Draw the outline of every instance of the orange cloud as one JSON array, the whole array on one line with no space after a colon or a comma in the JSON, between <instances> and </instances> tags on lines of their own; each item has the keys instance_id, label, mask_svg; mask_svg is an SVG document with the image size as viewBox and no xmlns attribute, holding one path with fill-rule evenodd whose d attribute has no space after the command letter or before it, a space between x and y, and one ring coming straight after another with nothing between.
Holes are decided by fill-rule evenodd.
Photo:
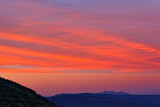
<instances>
[{"instance_id":1,"label":"orange cloud","mask_svg":"<svg viewBox=\"0 0 160 107\"><path fill-rule=\"evenodd\" d=\"M141 20L147 15L145 14L141 15L136 8L135 10L130 9L126 11L120 11L124 16L120 16L115 10L111 9L112 10L111 14L108 10L105 14L103 11L94 11L90 10L86 7L88 11L84 12L78 8L74 10L68 7L73 6L68 4L64 4L68 10L64 9L63 5L59 1L55 4L48 1L44 4L47 8L42 7L43 2L37 2L29 1L21 2L16 3L16 2L12 3L6 2L6 7L16 10L19 15L18 17L14 12L12 18L9 13L4 14L4 17L0 18L1 27L0 36L1 41L0 46L0 51L13 54L15 55L7 55L8 59L2 59L3 64L13 64L14 62L18 65L28 65L45 67L58 66L64 68L68 66L69 69L78 69L82 68L89 69L97 68L102 69L122 69L125 71L134 71L131 69L159 69L159 62L151 60L160 56L160 52L158 48L153 48L154 46L150 45L137 41L138 36L133 37L130 35L124 36L125 33L129 28L134 30L134 32L129 32L138 34L141 30L138 25L136 28L134 24L137 20L137 23L145 23L149 19ZM137 18L139 19L135 20L134 23L130 24L129 21L134 19ZM133 13L142 16L139 18L136 16L132 17ZM28 10L28 6L35 7L35 9L32 8ZM122 6L120 9L126 8ZM0 55L2 56L5 54L1 53ZM28 55L31 59L27 59ZM129 17L124 17L126 14ZM155 34L153 30L150 31ZM11 62L9 58L13 59ZM137 39L134 42L133 39ZM22 57L18 57L19 54ZM120 17L115 17L118 15ZM154 21L151 22L154 24ZM17 7L13 6L16 5Z\"/></svg>"}]
</instances>

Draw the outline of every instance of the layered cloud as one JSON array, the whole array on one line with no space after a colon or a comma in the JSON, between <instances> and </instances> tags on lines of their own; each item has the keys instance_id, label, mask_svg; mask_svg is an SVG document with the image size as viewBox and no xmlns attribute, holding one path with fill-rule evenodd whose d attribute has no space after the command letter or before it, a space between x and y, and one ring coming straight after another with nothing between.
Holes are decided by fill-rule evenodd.
<instances>
[{"instance_id":1,"label":"layered cloud","mask_svg":"<svg viewBox=\"0 0 160 107\"><path fill-rule=\"evenodd\" d=\"M59 72L92 72L146 72L158 72L160 69L160 40L159 31L160 27L158 22L160 21L160 15L159 13L160 5L159 1L153 0L137 0L130 2L126 0L116 1L118 0L101 0L101 2L94 0L77 1L69 0L67 2L63 0L13 0L15 1L6 0L4 1L0 1L0 68L1 72L38 72L56 73Z\"/></svg>"}]
</instances>

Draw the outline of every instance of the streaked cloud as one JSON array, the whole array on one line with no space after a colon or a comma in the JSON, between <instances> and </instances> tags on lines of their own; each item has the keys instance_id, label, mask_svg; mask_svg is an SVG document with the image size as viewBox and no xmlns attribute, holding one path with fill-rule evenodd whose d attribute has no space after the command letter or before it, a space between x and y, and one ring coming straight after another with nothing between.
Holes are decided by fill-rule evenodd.
<instances>
[{"instance_id":1,"label":"streaked cloud","mask_svg":"<svg viewBox=\"0 0 160 107\"><path fill-rule=\"evenodd\" d=\"M160 70L160 65L159 61L160 53L160 45L159 31L160 27L158 22L160 21L159 8L160 3L155 0L139 0L131 1L123 0L119 1L115 0L103 0L100 2L96 0L75 1L71 0L67 1L61 0L13 0L15 1L6 0L4 1L0 1L0 54L1 61L0 59L1 72L5 72L8 70L14 72L22 70L22 72L29 72L27 68L28 67L34 67L30 72L59 72L57 71L70 72L78 71L85 72L103 72L113 71L118 72L154 72ZM4 70L4 65L6 66Z\"/></svg>"}]
</instances>

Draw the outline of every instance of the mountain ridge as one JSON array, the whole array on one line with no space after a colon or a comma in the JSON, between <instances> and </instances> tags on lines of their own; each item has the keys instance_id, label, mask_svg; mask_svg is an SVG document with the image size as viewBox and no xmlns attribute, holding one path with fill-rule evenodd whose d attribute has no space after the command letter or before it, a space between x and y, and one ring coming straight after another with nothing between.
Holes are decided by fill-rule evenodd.
<instances>
[{"instance_id":1,"label":"mountain ridge","mask_svg":"<svg viewBox=\"0 0 160 107\"><path fill-rule=\"evenodd\" d=\"M99 93L103 94L107 94L120 95L132 95L130 94L125 92L121 92L120 90L120 92L112 91L104 91Z\"/></svg>"},{"instance_id":2,"label":"mountain ridge","mask_svg":"<svg viewBox=\"0 0 160 107\"><path fill-rule=\"evenodd\" d=\"M127 94L120 95L112 94L94 93L81 93L77 94L60 94L50 97L46 98L52 102L54 102L62 107L160 107L160 95L137 95Z\"/></svg>"}]
</instances>

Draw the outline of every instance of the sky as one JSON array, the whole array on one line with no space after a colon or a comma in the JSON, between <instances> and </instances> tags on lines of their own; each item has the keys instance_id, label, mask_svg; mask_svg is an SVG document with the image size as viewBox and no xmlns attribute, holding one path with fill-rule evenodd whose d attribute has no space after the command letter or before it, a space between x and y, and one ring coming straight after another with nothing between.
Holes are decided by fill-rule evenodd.
<instances>
[{"instance_id":1,"label":"sky","mask_svg":"<svg viewBox=\"0 0 160 107\"><path fill-rule=\"evenodd\" d=\"M160 19L160 0L80 0L0 0L0 76L10 79L35 90L35 91L44 96L49 96L60 93L100 92L106 90L124 91L135 94L160 94L159 78L160 74L160 25L159 27Z\"/></svg>"}]
</instances>

